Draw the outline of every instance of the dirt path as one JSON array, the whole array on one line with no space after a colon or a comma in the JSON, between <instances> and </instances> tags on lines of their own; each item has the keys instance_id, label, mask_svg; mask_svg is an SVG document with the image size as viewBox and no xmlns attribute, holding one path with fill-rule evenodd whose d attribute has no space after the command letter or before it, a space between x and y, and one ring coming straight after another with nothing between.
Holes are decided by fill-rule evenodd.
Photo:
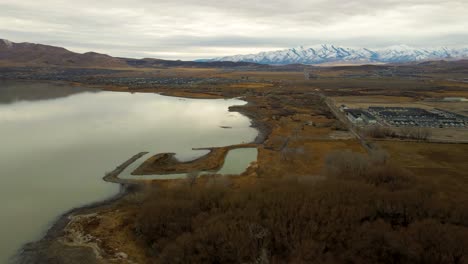
<instances>
[{"instance_id":1,"label":"dirt path","mask_svg":"<svg viewBox=\"0 0 468 264\"><path fill-rule=\"evenodd\" d=\"M359 140L361 144L367 151L369 153L375 149L374 145L370 142L369 142L361 135L355 130L355 126L347 119L345 115L338 110L336 106L333 102L331 98L328 98L322 95L322 98L324 98L327 105L336 118L346 125L350 132Z\"/></svg>"}]
</instances>

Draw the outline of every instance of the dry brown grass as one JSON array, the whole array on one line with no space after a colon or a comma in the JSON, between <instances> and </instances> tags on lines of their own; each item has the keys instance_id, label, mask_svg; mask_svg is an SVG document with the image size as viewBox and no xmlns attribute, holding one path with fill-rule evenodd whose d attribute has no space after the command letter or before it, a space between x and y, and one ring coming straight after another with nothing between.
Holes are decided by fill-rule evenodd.
<instances>
[{"instance_id":1,"label":"dry brown grass","mask_svg":"<svg viewBox=\"0 0 468 264\"><path fill-rule=\"evenodd\" d=\"M239 148L253 148L258 146L255 144L241 144L239 145L234 145L222 147L210 148L208 154L191 161L182 162L175 158L175 153L160 153L151 157L145 161L136 169L132 173L132 175L143 175L166 174L174 174L207 171L216 171L220 169L224 163L225 158L228 152L231 150Z\"/></svg>"},{"instance_id":2,"label":"dry brown grass","mask_svg":"<svg viewBox=\"0 0 468 264\"><path fill-rule=\"evenodd\" d=\"M357 140L328 140L322 139L324 140L292 140L287 147L293 150L301 149L300 153L290 152L282 155L281 151L266 149L259 149L258 168L258 175L261 177L282 177L287 175L302 176L306 177L319 175L323 172L325 158L327 154L331 153L338 150L351 150L363 153L364 150Z\"/></svg>"},{"instance_id":3,"label":"dry brown grass","mask_svg":"<svg viewBox=\"0 0 468 264\"><path fill-rule=\"evenodd\" d=\"M383 141L377 143L390 154L391 159L396 162L401 166L413 172L428 181L434 182L446 191L453 190L468 190L468 144L443 144L416 142Z\"/></svg>"}]
</instances>

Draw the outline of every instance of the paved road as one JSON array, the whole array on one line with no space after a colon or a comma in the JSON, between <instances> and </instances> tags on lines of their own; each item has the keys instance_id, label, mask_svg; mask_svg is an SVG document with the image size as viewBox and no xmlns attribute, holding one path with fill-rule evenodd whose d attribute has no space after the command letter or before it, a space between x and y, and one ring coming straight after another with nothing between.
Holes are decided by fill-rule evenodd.
<instances>
[{"instance_id":1,"label":"paved road","mask_svg":"<svg viewBox=\"0 0 468 264\"><path fill-rule=\"evenodd\" d=\"M344 113L339 110L333 100L323 95L321 95L327 105L336 118L346 125L350 132L359 140L361 144L367 151L368 152L370 152L375 149L375 147L372 143L368 142L365 138L356 131L356 127L351 123Z\"/></svg>"}]
</instances>

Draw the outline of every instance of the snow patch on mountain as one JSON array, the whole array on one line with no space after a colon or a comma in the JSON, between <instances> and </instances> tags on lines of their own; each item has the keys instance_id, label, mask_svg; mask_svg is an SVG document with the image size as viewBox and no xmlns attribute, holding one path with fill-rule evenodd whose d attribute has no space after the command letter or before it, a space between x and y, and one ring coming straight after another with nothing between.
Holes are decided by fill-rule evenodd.
<instances>
[{"instance_id":1,"label":"snow patch on mountain","mask_svg":"<svg viewBox=\"0 0 468 264\"><path fill-rule=\"evenodd\" d=\"M9 48L13 46L13 43L11 41L4 39L0 39L1 43L2 41L6 47Z\"/></svg>"},{"instance_id":2,"label":"snow patch on mountain","mask_svg":"<svg viewBox=\"0 0 468 264\"><path fill-rule=\"evenodd\" d=\"M262 52L255 54L229 56L199 61L219 61L250 62L264 64L277 64L281 65L288 64L311 64L334 63L399 63L430 60L449 59L457 59L468 58L468 48L457 49L453 49L445 47L439 48L415 48L404 45L393 46L379 49L357 48L353 48L341 47L329 44L325 44L305 48L302 46L295 48L266 52Z\"/></svg>"}]
</instances>

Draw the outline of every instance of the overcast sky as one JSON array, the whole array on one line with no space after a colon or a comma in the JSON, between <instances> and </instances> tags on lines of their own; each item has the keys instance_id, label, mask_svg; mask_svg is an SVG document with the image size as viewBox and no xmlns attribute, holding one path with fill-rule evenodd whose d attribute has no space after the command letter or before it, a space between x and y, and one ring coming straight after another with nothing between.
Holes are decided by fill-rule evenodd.
<instances>
[{"instance_id":1,"label":"overcast sky","mask_svg":"<svg viewBox=\"0 0 468 264\"><path fill-rule=\"evenodd\" d=\"M301 46L309 46L326 43L350 47L363 47L374 48L402 44L419 47L447 46L452 47L468 46L468 0L364 0L360 1L344 0L211 0L62 0L0 0L0 37L16 42L31 42L62 46L77 52L95 51L112 55L138 58L151 57L170 59L185 59L208 58L225 55L244 54Z\"/></svg>"}]
</instances>

